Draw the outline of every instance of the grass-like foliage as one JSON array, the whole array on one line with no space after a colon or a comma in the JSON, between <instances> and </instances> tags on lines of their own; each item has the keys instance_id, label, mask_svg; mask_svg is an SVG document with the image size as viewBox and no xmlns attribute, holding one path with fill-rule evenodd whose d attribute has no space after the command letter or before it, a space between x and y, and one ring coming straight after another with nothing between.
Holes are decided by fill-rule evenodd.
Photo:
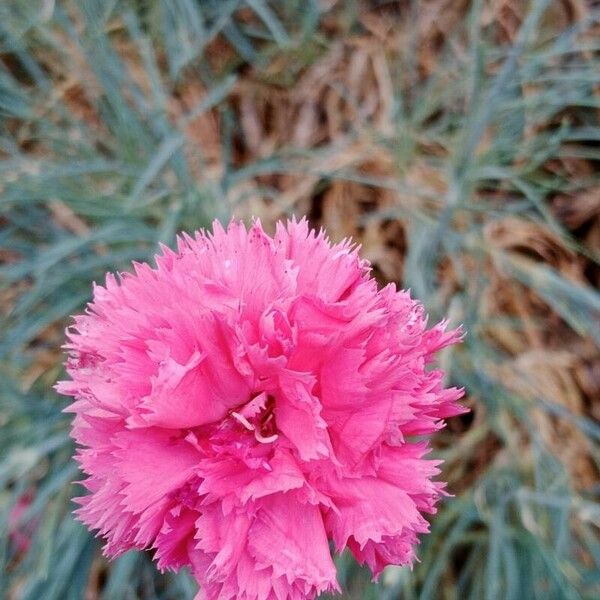
<instances>
[{"instance_id":1,"label":"grass-like foliage","mask_svg":"<svg viewBox=\"0 0 600 600\"><path fill-rule=\"evenodd\" d=\"M63 328L90 297L92 282L153 254L159 241L172 244L176 232L206 226L214 218L256 214L268 225L285 213L306 214L335 238L354 235L381 282L396 280L424 302L434 319L448 314L469 332L464 344L443 357L453 383L466 386L472 412L438 437L436 453L446 461L444 474L453 495L433 519L413 570L390 568L376 585L345 555L338 564L347 599L571 599L600 597L599 411L600 281L600 185L596 171L599 153L600 14L579 1L417 2L285 0L6 0L0 7L0 593L13 600L148 599L191 599L196 586L185 573L160 575L144 553L129 553L109 565L100 555L100 543L73 519L71 497L80 492L63 400L51 388L61 372Z\"/></svg>"}]
</instances>

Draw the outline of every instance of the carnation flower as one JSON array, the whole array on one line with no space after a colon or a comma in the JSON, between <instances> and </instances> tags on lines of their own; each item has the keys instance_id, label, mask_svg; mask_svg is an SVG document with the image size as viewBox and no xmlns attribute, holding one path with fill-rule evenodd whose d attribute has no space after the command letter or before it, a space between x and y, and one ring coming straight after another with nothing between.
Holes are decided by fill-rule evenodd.
<instances>
[{"instance_id":1,"label":"carnation flower","mask_svg":"<svg viewBox=\"0 0 600 600\"><path fill-rule=\"evenodd\" d=\"M18 497L16 502L8 513L8 522L7 526L8 532L8 538L17 552L22 553L26 553L30 548L32 539L39 524L39 519L35 519L24 522L23 517L31 505L35 497L33 491L27 491Z\"/></svg>"},{"instance_id":2,"label":"carnation flower","mask_svg":"<svg viewBox=\"0 0 600 600\"><path fill-rule=\"evenodd\" d=\"M84 483L90 493L78 499L77 517L106 539L105 553L112 557L132 548L153 549L160 570L189 566L200 584L199 600L300 600L339 589L329 544L339 553L346 547L377 576L387 564L405 565L413 562L418 536L429 528L423 513L433 513L445 486L434 480L440 462L427 459L428 442L422 437L444 427L444 419L464 411L457 403L463 390L443 386L443 372L429 367L436 351L459 340L459 330L446 331L445 321L428 330L422 306L391 284L379 290L367 263L347 240L335 246L301 220L278 224L274 237L268 237L257 220L248 232L243 224L233 221L225 231L216 221L211 232L179 237L177 252L163 246L155 267L135 263L135 274L108 275L104 286L94 286L94 300L67 331L69 356L66 367L71 380L58 383L58 391L76 399L67 410L74 414L72 435L80 447L76 457L87 478Z\"/></svg>"}]
</instances>

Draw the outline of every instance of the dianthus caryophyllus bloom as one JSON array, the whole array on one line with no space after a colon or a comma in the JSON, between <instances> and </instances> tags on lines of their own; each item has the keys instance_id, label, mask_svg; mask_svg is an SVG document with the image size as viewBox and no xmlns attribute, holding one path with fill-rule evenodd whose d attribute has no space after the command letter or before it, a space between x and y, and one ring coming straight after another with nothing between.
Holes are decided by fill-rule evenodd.
<instances>
[{"instance_id":1,"label":"dianthus caryophyllus bloom","mask_svg":"<svg viewBox=\"0 0 600 600\"><path fill-rule=\"evenodd\" d=\"M33 492L29 491L21 495L8 514L8 538L18 552L27 552L31 545L31 541L36 529L39 525L38 519L29 520L28 522L23 522L23 517L35 497Z\"/></svg>"},{"instance_id":2,"label":"dianthus caryophyllus bloom","mask_svg":"<svg viewBox=\"0 0 600 600\"><path fill-rule=\"evenodd\" d=\"M425 459L429 447L421 437L442 428L445 418L460 413L460 389L443 387L443 372L429 368L435 352L459 339L459 331L445 331L445 322L427 330L423 307L390 284L379 291L367 264L348 241L333 245L304 221L280 224L271 238L256 221L248 231L242 223L232 222L226 231L216 222L211 233L180 236L176 252L164 247L155 265L134 264L135 274L108 275L104 286L95 286L93 302L68 331L68 380L58 384L59 392L76 398L67 410L74 413L73 436L80 446L77 455L89 494L79 499L78 517L106 539L105 553L113 556L132 548L154 549L159 569L189 566L200 584L199 598L210 600L301 600L339 589L329 542L340 552L346 547L377 576L387 564L411 564L418 535L428 530L423 514L433 512L444 485L431 479L438 473L438 461Z\"/></svg>"}]
</instances>

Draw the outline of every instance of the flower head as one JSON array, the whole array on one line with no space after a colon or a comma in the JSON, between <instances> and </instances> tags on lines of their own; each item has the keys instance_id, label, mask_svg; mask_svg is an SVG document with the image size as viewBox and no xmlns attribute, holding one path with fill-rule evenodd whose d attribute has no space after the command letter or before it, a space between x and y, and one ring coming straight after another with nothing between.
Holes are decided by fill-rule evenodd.
<instances>
[{"instance_id":1,"label":"flower head","mask_svg":"<svg viewBox=\"0 0 600 600\"><path fill-rule=\"evenodd\" d=\"M201 587L198 598L213 600L300 600L339 589L328 543L340 551L347 547L377 575L387 564L410 564L418 535L428 530L423 513L433 513L444 484L432 480L440 462L426 459L428 443L414 439L442 428L445 418L464 411L457 403L463 391L442 386L443 372L428 367L436 351L460 339L458 330L446 332L444 322L428 330L422 306L390 284L379 291L367 264L348 241L333 245L304 221L281 224L270 238L256 221L248 232L242 223L232 222L226 231L216 222L212 232L180 237L177 252L164 247L154 267L135 263L135 274L108 275L105 286L95 286L93 302L68 331L68 381L59 382L57 390L76 399L67 410L75 414L72 435L80 446L77 455L89 494L79 498L78 517L106 539L105 553L112 556L133 548L153 548L159 569L190 566Z\"/></svg>"},{"instance_id":2,"label":"flower head","mask_svg":"<svg viewBox=\"0 0 600 600\"><path fill-rule=\"evenodd\" d=\"M18 497L16 502L8 513L8 538L18 553L19 552L26 553L30 548L32 539L39 524L39 520L36 518L24 522L23 519L32 503L35 498L34 492L29 490Z\"/></svg>"}]
</instances>

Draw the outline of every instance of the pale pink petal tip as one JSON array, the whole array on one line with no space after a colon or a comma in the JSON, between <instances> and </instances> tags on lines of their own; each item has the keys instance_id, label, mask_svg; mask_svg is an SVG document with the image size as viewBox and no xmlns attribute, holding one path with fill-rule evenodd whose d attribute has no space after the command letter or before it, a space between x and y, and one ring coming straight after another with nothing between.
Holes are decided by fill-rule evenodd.
<instances>
[{"instance_id":1,"label":"pale pink petal tip","mask_svg":"<svg viewBox=\"0 0 600 600\"><path fill-rule=\"evenodd\" d=\"M439 474L439 461L427 459L428 443L413 436L429 436L444 426L444 420L465 410L458 402L464 390L444 385L444 372L430 368L438 350L461 340L462 330L448 330L446 321L427 330L425 310L406 293L391 286L378 290L368 265L348 241L335 245L303 219L278 224L273 238L266 234L258 220L249 229L233 220L226 229L216 222L211 233L181 234L175 251L163 246L154 266L134 264L134 273L107 277L104 286L95 285L93 301L67 331L67 371L70 378L57 384L58 391L75 399L66 410L74 414L72 434L79 446L76 458L87 478L83 483L89 493L78 500L77 517L106 539L105 553L111 557L133 548L153 548L159 570L190 567L201 587L198 597L208 600L311 600L321 593L339 591L330 545L340 552L346 547L377 576L389 564L412 564L419 536L429 530L424 514L434 513L439 498L446 494L443 483L433 480Z\"/></svg>"}]
</instances>

